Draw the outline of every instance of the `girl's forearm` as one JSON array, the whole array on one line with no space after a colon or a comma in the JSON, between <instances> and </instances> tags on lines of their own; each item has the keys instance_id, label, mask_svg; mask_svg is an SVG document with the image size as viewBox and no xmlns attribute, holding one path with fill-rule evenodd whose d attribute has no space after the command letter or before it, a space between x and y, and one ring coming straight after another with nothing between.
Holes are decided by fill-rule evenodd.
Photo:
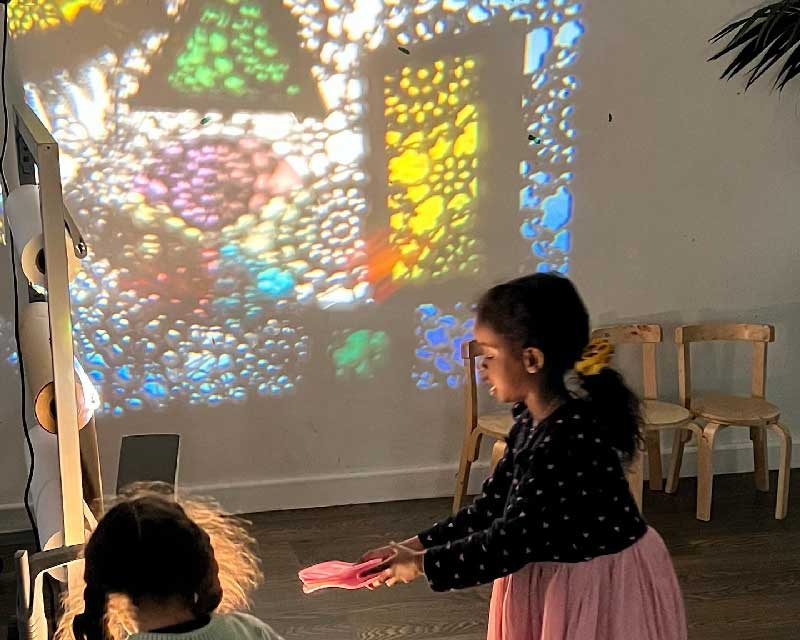
<instances>
[{"instance_id":1,"label":"girl's forearm","mask_svg":"<svg viewBox=\"0 0 800 640\"><path fill-rule=\"evenodd\" d=\"M401 543L404 546L415 551L424 551L425 549L418 536L414 536Z\"/></svg>"}]
</instances>

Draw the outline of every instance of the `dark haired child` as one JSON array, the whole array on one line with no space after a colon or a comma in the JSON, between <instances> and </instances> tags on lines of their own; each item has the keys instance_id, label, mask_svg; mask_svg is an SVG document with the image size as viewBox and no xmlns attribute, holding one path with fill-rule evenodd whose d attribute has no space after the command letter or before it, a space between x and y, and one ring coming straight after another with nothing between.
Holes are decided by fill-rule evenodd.
<instances>
[{"instance_id":1,"label":"dark haired child","mask_svg":"<svg viewBox=\"0 0 800 640\"><path fill-rule=\"evenodd\" d=\"M555 274L535 274L491 288L478 303L475 336L484 353L479 372L497 400L514 404L515 423L507 440L507 450L473 504L400 545L394 544L366 553L362 560L382 557L385 561L375 569L375 585L408 582L424 574L432 590L445 591L494 582L489 618L488 640L686 640L687 630L683 600L668 551L658 533L645 523L629 490L624 468L635 456L640 440L640 404L618 373L606 366L585 367L581 362L590 334L588 312L571 281Z\"/></svg>"},{"instance_id":2,"label":"dark haired child","mask_svg":"<svg viewBox=\"0 0 800 640\"><path fill-rule=\"evenodd\" d=\"M223 599L223 583L233 591L228 596L228 609L247 604L247 591L259 581L261 576L257 560L248 547L252 540L238 523L205 504L188 501L186 510L171 496L154 492L146 492L123 499L100 520L85 549L85 572L84 611L74 616L71 627L76 640L110 640L121 637L120 628L124 628L130 640L281 640L279 636L267 625L253 616L240 612L219 613ZM130 626L119 620L120 615L111 603L112 597L124 596L132 607ZM219 555L230 560L231 566L223 567L228 571L240 569L241 575L220 579ZM188 510L206 524L205 529L186 514ZM67 613L76 608L74 603L66 603ZM68 635L60 628L59 638ZM215 538L213 545L209 530Z\"/></svg>"}]
</instances>

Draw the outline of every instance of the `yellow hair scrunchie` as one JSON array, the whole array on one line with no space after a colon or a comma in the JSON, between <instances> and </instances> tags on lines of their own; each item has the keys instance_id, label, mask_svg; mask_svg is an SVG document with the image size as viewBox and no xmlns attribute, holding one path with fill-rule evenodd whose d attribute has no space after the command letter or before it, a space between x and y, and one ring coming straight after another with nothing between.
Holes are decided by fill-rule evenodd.
<instances>
[{"instance_id":1,"label":"yellow hair scrunchie","mask_svg":"<svg viewBox=\"0 0 800 640\"><path fill-rule=\"evenodd\" d=\"M607 338L594 338L584 350L581 360L576 363L575 369L581 376L592 376L598 374L609 366L614 352L614 348Z\"/></svg>"}]
</instances>

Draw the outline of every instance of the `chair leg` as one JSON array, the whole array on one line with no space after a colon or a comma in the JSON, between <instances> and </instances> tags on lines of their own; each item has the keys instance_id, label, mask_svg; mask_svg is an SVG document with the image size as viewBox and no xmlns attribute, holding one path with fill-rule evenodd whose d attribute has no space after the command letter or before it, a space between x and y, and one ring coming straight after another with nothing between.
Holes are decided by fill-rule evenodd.
<instances>
[{"instance_id":1,"label":"chair leg","mask_svg":"<svg viewBox=\"0 0 800 640\"><path fill-rule=\"evenodd\" d=\"M704 428L698 447L698 467L697 474L698 478L696 518L702 521L710 521L713 485L713 451L715 438L722 425L715 423L709 423Z\"/></svg>"},{"instance_id":2,"label":"chair leg","mask_svg":"<svg viewBox=\"0 0 800 640\"><path fill-rule=\"evenodd\" d=\"M674 431L672 449L666 485L665 489L666 493L672 494L676 492L679 483L685 444L691 439L691 432L678 427Z\"/></svg>"},{"instance_id":3,"label":"chair leg","mask_svg":"<svg viewBox=\"0 0 800 640\"><path fill-rule=\"evenodd\" d=\"M627 477L630 490L635 500L637 506L640 512L642 511L643 483L644 469L644 452L637 450L636 455L628 470Z\"/></svg>"},{"instance_id":4,"label":"chair leg","mask_svg":"<svg viewBox=\"0 0 800 640\"><path fill-rule=\"evenodd\" d=\"M756 488L760 491L765 492L769 492L769 467L767 455L767 437L765 429L753 426L750 430L750 438L753 444L754 464L754 476Z\"/></svg>"},{"instance_id":5,"label":"chair leg","mask_svg":"<svg viewBox=\"0 0 800 640\"><path fill-rule=\"evenodd\" d=\"M490 466L490 474L492 473L499 462L505 454L506 450L506 443L502 440L497 440L493 446L492 450Z\"/></svg>"},{"instance_id":6,"label":"chair leg","mask_svg":"<svg viewBox=\"0 0 800 640\"><path fill-rule=\"evenodd\" d=\"M660 433L657 431L651 431L646 433L645 439L646 439L649 470L649 489L655 491L659 491L663 489L663 476L660 441Z\"/></svg>"},{"instance_id":7,"label":"chair leg","mask_svg":"<svg viewBox=\"0 0 800 640\"><path fill-rule=\"evenodd\" d=\"M481 433L475 430L463 444L456 481L456 486L453 504L453 513L455 514L460 510L468 490L469 477L472 463L477 456L481 441Z\"/></svg>"},{"instance_id":8,"label":"chair leg","mask_svg":"<svg viewBox=\"0 0 800 640\"><path fill-rule=\"evenodd\" d=\"M777 498L775 514L775 518L780 520L785 518L787 513L792 451L792 439L791 432L784 426L779 424L769 425L769 429L778 435L780 439L780 449L779 472Z\"/></svg>"}]
</instances>

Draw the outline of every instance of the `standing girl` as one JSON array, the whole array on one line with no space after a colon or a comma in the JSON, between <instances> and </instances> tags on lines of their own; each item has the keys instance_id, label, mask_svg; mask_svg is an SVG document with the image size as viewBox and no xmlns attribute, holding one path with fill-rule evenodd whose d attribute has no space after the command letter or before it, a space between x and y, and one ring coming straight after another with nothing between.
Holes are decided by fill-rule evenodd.
<instances>
[{"instance_id":1,"label":"standing girl","mask_svg":"<svg viewBox=\"0 0 800 640\"><path fill-rule=\"evenodd\" d=\"M494 581L489 617L488 640L686 640L687 630L683 600L668 551L658 533L645 523L628 488L624 468L635 456L641 436L639 402L618 373L603 364L586 367L581 362L590 334L588 313L572 282L556 274L535 274L494 287L478 303L475 336L484 354L480 372L496 400L513 404L514 425L507 440L507 451L473 504L409 540L371 551L363 559L382 558L386 561L374 569L376 585L410 581L424 574L433 591L460 589Z\"/></svg>"}]
</instances>

